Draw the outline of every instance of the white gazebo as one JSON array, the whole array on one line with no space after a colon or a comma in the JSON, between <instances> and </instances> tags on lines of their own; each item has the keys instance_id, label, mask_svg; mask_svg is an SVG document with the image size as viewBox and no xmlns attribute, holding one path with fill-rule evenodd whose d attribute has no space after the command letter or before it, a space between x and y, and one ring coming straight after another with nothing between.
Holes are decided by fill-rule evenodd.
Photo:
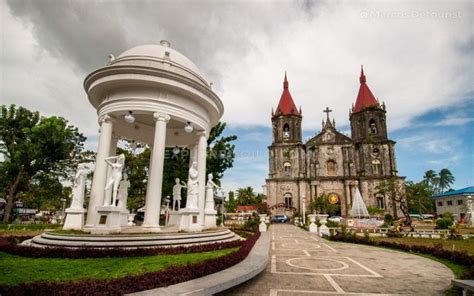
<instances>
[{"instance_id":1,"label":"white gazebo","mask_svg":"<svg viewBox=\"0 0 474 296\"><path fill-rule=\"evenodd\" d=\"M188 224L204 226L204 218L206 174L206 157L207 141L210 130L222 117L224 109L222 102L198 69L189 59L171 47L169 42L162 40L159 45L144 45L135 47L125 51L116 58L110 55L108 64L88 75L83 83L90 102L97 111L100 127L100 134L90 197L84 229L98 232L101 229L112 232L121 230L113 217L119 215L113 205L109 204L110 197L104 188L111 172L105 158L116 155L117 141L121 138L148 144L152 150L149 168L149 176L145 202L145 213L143 230L149 232L160 231L159 221L162 192L163 168L165 156L165 147L188 147L191 152L190 162L197 162L198 180L199 190L197 208L183 210L183 214L190 213Z\"/></svg>"}]
</instances>

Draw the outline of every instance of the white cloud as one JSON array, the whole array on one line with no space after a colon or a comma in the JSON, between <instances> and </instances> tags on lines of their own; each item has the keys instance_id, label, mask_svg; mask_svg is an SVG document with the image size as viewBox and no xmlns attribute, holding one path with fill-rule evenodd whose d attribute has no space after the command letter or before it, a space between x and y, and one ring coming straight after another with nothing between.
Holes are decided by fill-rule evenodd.
<instances>
[{"instance_id":1,"label":"white cloud","mask_svg":"<svg viewBox=\"0 0 474 296\"><path fill-rule=\"evenodd\" d=\"M474 121L474 118L471 118L465 117L463 118L446 118L440 121L435 124L437 126L461 126L469 123L473 121Z\"/></svg>"},{"instance_id":2,"label":"white cloud","mask_svg":"<svg viewBox=\"0 0 474 296\"><path fill-rule=\"evenodd\" d=\"M2 3L4 36L2 44L2 67L10 65L9 71L3 70L2 85L10 86L8 91L2 86L2 94L10 94L10 100L18 101L20 96L35 101L27 103L40 109L71 116L81 128L90 129L94 115L80 86L86 73L102 65L110 52L117 54L129 47L144 43L157 42L162 38L168 38L174 47L190 57L211 80L226 106L225 120L234 125L269 125L271 108L276 107L282 88L283 71L288 70L291 91L297 105L303 106L304 128L314 129L319 127L324 107L329 106L334 110L333 115L340 126L347 126L349 109L357 94L360 63L365 65L368 83L375 95L387 103L390 130L401 128L416 116L431 110L460 102L472 88L472 10L469 2L385 1L323 2L286 1L268 2L253 2L231 1L223 2L203 1L198 4L192 1L174 2L147 1L95 2L91 7L90 2L9 1L17 19L11 16L7 7ZM18 30L19 20L29 26ZM64 112L72 106L79 107L75 112ZM20 88L17 81L23 81ZM5 73L14 74L9 78Z\"/></svg>"}]
</instances>

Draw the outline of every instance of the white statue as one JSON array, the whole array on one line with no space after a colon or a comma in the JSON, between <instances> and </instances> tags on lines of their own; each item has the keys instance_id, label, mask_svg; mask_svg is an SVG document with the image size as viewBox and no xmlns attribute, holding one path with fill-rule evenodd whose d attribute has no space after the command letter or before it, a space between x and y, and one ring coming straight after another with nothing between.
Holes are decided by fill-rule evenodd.
<instances>
[{"instance_id":1,"label":"white statue","mask_svg":"<svg viewBox=\"0 0 474 296\"><path fill-rule=\"evenodd\" d=\"M177 208L179 211L180 207L181 197L181 192L182 188L187 188L186 184L183 182L181 182L179 178L176 178L175 180L175 184L173 187L173 199L172 210L175 210L176 208L176 202L177 204Z\"/></svg>"},{"instance_id":2,"label":"white statue","mask_svg":"<svg viewBox=\"0 0 474 296\"><path fill-rule=\"evenodd\" d=\"M74 183L72 191L72 199L71 208L79 209L83 209L84 199L85 184L87 172L85 168L84 164L79 164L78 167L74 180Z\"/></svg>"},{"instance_id":3,"label":"white statue","mask_svg":"<svg viewBox=\"0 0 474 296\"><path fill-rule=\"evenodd\" d=\"M189 170L187 188L187 199L186 208L192 209L196 209L198 206L198 198L199 192L198 179L197 162L193 162Z\"/></svg>"},{"instance_id":4,"label":"white statue","mask_svg":"<svg viewBox=\"0 0 474 296\"><path fill-rule=\"evenodd\" d=\"M111 166L112 170L111 174L105 188L106 191L112 189L112 205L116 204L118 189L120 182L122 179L122 172L124 167L125 159L125 154L119 154L121 155L105 158L105 162L110 166ZM104 204L107 205L111 201L107 200Z\"/></svg>"},{"instance_id":5,"label":"white statue","mask_svg":"<svg viewBox=\"0 0 474 296\"><path fill-rule=\"evenodd\" d=\"M123 179L119 184L117 198L118 202L117 206L120 207L125 208L126 210L127 204L128 194L128 190L130 186L130 182L128 179L128 178L127 174L124 174L124 178Z\"/></svg>"},{"instance_id":6,"label":"white statue","mask_svg":"<svg viewBox=\"0 0 474 296\"><path fill-rule=\"evenodd\" d=\"M220 189L220 187L213 182L213 176L210 172L210 174L208 174L208 180L206 184L206 194L205 209L208 210L214 210L214 190L216 189Z\"/></svg>"}]
</instances>

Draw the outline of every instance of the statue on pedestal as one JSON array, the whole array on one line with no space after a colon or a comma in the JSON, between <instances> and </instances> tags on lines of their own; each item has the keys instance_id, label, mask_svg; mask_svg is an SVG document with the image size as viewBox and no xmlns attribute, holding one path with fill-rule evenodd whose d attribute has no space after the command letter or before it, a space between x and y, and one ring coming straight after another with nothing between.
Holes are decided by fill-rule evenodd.
<instances>
[{"instance_id":1,"label":"statue on pedestal","mask_svg":"<svg viewBox=\"0 0 474 296\"><path fill-rule=\"evenodd\" d=\"M83 209L84 204L84 200L85 184L87 172L85 168L84 164L79 164L78 167L74 180L74 183L72 191L72 200L70 208L79 209Z\"/></svg>"},{"instance_id":2,"label":"statue on pedestal","mask_svg":"<svg viewBox=\"0 0 474 296\"><path fill-rule=\"evenodd\" d=\"M122 172L124 167L125 161L125 157L124 153L119 155L105 158L105 162L112 168L112 172L106 185L105 188L106 191L112 189L112 205L116 204L118 189L120 182L122 179ZM110 200L104 201L104 205L109 205Z\"/></svg>"},{"instance_id":3,"label":"statue on pedestal","mask_svg":"<svg viewBox=\"0 0 474 296\"><path fill-rule=\"evenodd\" d=\"M176 178L175 180L175 184L173 187L173 199L172 210L175 210L176 208L176 202L177 204L177 210L181 209L180 208L181 196L181 192L182 188L187 188L186 184L183 182L181 182L179 178Z\"/></svg>"},{"instance_id":4,"label":"statue on pedestal","mask_svg":"<svg viewBox=\"0 0 474 296\"><path fill-rule=\"evenodd\" d=\"M198 163L194 161L191 166L189 170L187 188L187 197L186 208L193 209L197 209L198 205L198 197L199 193L197 164Z\"/></svg>"},{"instance_id":5,"label":"statue on pedestal","mask_svg":"<svg viewBox=\"0 0 474 296\"><path fill-rule=\"evenodd\" d=\"M214 190L216 189L220 189L220 187L213 182L213 176L210 172L210 174L208 174L208 180L206 184L206 195L205 206L205 210L214 210Z\"/></svg>"},{"instance_id":6,"label":"statue on pedestal","mask_svg":"<svg viewBox=\"0 0 474 296\"><path fill-rule=\"evenodd\" d=\"M120 181L118 189L117 199L118 201L117 206L125 209L127 208L128 190L130 186L130 182L128 179L128 175L124 173L124 177L122 181Z\"/></svg>"}]
</instances>

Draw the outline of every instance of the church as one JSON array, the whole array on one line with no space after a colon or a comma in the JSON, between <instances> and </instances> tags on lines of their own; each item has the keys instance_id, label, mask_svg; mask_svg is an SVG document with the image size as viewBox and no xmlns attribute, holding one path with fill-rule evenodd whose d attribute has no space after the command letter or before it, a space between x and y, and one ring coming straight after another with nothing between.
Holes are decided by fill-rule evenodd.
<instances>
[{"instance_id":1,"label":"church","mask_svg":"<svg viewBox=\"0 0 474 296\"><path fill-rule=\"evenodd\" d=\"M351 128L351 138L337 130L335 121L330 119L330 108L325 109L326 117L322 122L322 130L303 144L302 137L302 110L297 108L289 90L289 83L285 74L282 94L276 110L272 112L272 143L269 147L269 172L264 189L267 203L274 214L283 213L292 216L295 211L300 213L304 199L307 212L311 202L323 194L328 195L328 201L339 206L338 214L347 217L351 208L356 189L359 188L367 207L378 207L391 214L399 212L398 206L392 207L392 203L379 193L376 187L382 181L396 176L401 182L404 177L398 177L395 150L395 142L389 139L387 134L386 107L377 100L367 85L366 78L362 67L360 77L360 88L355 102L349 112L349 117Z\"/></svg>"}]
</instances>

